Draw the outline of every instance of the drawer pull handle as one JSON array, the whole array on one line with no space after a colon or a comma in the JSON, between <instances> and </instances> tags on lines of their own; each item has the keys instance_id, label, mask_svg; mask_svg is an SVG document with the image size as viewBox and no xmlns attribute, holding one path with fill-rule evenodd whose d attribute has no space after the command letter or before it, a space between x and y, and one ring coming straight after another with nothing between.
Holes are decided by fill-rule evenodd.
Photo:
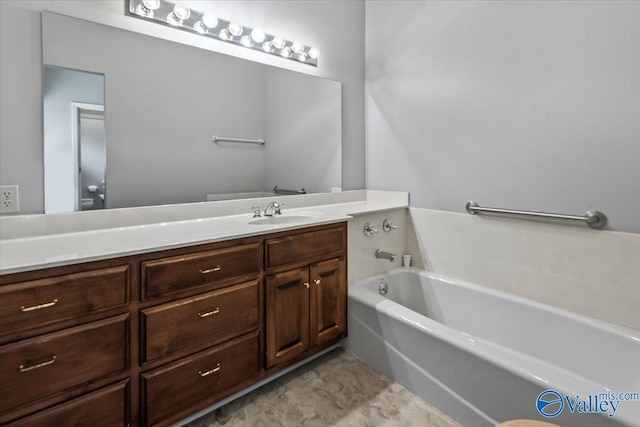
<instances>
[{"instance_id":1,"label":"drawer pull handle","mask_svg":"<svg viewBox=\"0 0 640 427\"><path fill-rule=\"evenodd\" d=\"M27 372L36 369L40 368L53 364L56 360L57 356L53 356L51 360L31 366L25 367L25 365L20 365L19 367L19 371L22 372Z\"/></svg>"},{"instance_id":2,"label":"drawer pull handle","mask_svg":"<svg viewBox=\"0 0 640 427\"><path fill-rule=\"evenodd\" d=\"M321 280L319 279L314 279L314 283L317 285L319 285L321 282Z\"/></svg>"},{"instance_id":3,"label":"drawer pull handle","mask_svg":"<svg viewBox=\"0 0 640 427\"><path fill-rule=\"evenodd\" d=\"M220 371L221 367L219 363L218 363L215 368L212 369L208 371L202 372L204 371L198 371L198 373L201 377L205 377L214 373Z\"/></svg>"},{"instance_id":4,"label":"drawer pull handle","mask_svg":"<svg viewBox=\"0 0 640 427\"><path fill-rule=\"evenodd\" d=\"M310 288L310 284L306 282L303 284L308 290Z\"/></svg>"},{"instance_id":5,"label":"drawer pull handle","mask_svg":"<svg viewBox=\"0 0 640 427\"><path fill-rule=\"evenodd\" d=\"M58 301L58 299L54 299L54 300L48 303L46 303L29 307L22 306L21 308L21 312L28 312L46 308L54 306Z\"/></svg>"},{"instance_id":6,"label":"drawer pull handle","mask_svg":"<svg viewBox=\"0 0 640 427\"><path fill-rule=\"evenodd\" d=\"M215 310L203 313L198 312L198 316L201 318L207 317L212 315L217 314L220 312L220 308L218 307L217 306Z\"/></svg>"},{"instance_id":7,"label":"drawer pull handle","mask_svg":"<svg viewBox=\"0 0 640 427\"><path fill-rule=\"evenodd\" d=\"M205 274L211 273L213 272L217 272L221 270L221 266L217 266L213 268L207 269L199 269L200 273Z\"/></svg>"}]
</instances>

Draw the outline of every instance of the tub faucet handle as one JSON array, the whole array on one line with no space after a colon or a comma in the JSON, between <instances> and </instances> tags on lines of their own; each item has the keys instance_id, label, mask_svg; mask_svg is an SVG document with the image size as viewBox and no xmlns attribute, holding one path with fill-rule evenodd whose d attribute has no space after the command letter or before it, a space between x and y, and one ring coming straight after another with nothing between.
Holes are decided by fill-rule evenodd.
<instances>
[{"instance_id":1,"label":"tub faucet handle","mask_svg":"<svg viewBox=\"0 0 640 427\"><path fill-rule=\"evenodd\" d=\"M383 223L383 230L386 232L388 232L392 230L396 230L400 228L400 227L394 224L393 223L391 220L387 219L385 219Z\"/></svg>"},{"instance_id":2,"label":"tub faucet handle","mask_svg":"<svg viewBox=\"0 0 640 427\"><path fill-rule=\"evenodd\" d=\"M363 231L365 235L366 236L370 236L378 232L378 229L373 226L374 225L369 222L368 222L364 224Z\"/></svg>"}]
</instances>

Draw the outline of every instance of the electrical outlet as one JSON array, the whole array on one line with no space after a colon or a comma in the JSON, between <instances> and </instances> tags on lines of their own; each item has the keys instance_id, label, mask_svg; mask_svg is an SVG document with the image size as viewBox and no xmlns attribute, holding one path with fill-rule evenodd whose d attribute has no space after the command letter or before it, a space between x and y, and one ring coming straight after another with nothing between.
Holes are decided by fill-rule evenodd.
<instances>
[{"instance_id":1,"label":"electrical outlet","mask_svg":"<svg viewBox=\"0 0 640 427\"><path fill-rule=\"evenodd\" d=\"M18 185L0 185L0 214L9 213L19 212L19 189Z\"/></svg>"}]
</instances>

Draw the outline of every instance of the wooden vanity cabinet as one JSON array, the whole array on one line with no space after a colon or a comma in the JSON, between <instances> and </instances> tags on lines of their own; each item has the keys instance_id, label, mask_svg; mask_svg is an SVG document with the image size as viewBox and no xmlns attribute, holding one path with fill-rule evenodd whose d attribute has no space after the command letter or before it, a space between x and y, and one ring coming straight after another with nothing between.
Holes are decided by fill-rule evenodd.
<instances>
[{"instance_id":1,"label":"wooden vanity cabinet","mask_svg":"<svg viewBox=\"0 0 640 427\"><path fill-rule=\"evenodd\" d=\"M57 425L118 426L168 426L346 337L346 223L341 223L100 261L0 276L0 425L23 426Z\"/></svg>"},{"instance_id":2,"label":"wooden vanity cabinet","mask_svg":"<svg viewBox=\"0 0 640 427\"><path fill-rule=\"evenodd\" d=\"M274 271L266 276L266 365L267 369L308 356L322 347L345 337L347 330L346 304L347 300L346 247L346 229L342 227L325 227L315 231L293 234L266 240L267 272ZM292 270L279 271L289 266L296 266Z\"/></svg>"},{"instance_id":3,"label":"wooden vanity cabinet","mask_svg":"<svg viewBox=\"0 0 640 427\"><path fill-rule=\"evenodd\" d=\"M114 385L105 387L94 392L88 393L80 397L37 413L9 424L10 427L76 426L99 427L127 426L129 422L129 381L124 381Z\"/></svg>"},{"instance_id":4,"label":"wooden vanity cabinet","mask_svg":"<svg viewBox=\"0 0 640 427\"><path fill-rule=\"evenodd\" d=\"M160 258L143 262L141 267L142 277L143 299L164 296L191 289L215 289L226 285L231 281L258 275L260 271L261 242L257 241L245 244L237 244L232 246L200 251L188 254Z\"/></svg>"},{"instance_id":5,"label":"wooden vanity cabinet","mask_svg":"<svg viewBox=\"0 0 640 427\"><path fill-rule=\"evenodd\" d=\"M309 310L310 294L309 273L308 268L301 268L280 273L267 277L266 286L267 317L266 321L267 353L267 367L272 367L279 363L297 358L309 349L310 333L309 325L310 321L310 314Z\"/></svg>"},{"instance_id":6,"label":"wooden vanity cabinet","mask_svg":"<svg viewBox=\"0 0 640 427\"><path fill-rule=\"evenodd\" d=\"M131 363L131 316L130 311L131 265L125 258L0 276L0 425L58 425L70 423L77 425L128 425L130 412L129 397L129 383Z\"/></svg>"},{"instance_id":7,"label":"wooden vanity cabinet","mask_svg":"<svg viewBox=\"0 0 640 427\"><path fill-rule=\"evenodd\" d=\"M347 286L345 258L335 258L330 260L317 263L310 266L311 286L310 316L311 340L311 347L321 346L338 338L342 338L346 335L347 327Z\"/></svg>"}]
</instances>

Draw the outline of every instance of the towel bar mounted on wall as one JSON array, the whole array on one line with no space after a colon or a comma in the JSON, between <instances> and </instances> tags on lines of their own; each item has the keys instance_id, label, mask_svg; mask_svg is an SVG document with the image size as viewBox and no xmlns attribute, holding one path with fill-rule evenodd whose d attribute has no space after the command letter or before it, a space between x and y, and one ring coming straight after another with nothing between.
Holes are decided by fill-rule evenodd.
<instances>
[{"instance_id":1,"label":"towel bar mounted on wall","mask_svg":"<svg viewBox=\"0 0 640 427\"><path fill-rule=\"evenodd\" d=\"M606 225L607 219L605 215L599 211L589 211L583 216L548 213L541 212L525 211L486 207L480 207L478 203L471 201L466 204L466 210L473 215L480 213L514 216L520 216L538 218L570 221L586 223L588 225L592 228L601 228Z\"/></svg>"},{"instance_id":2,"label":"towel bar mounted on wall","mask_svg":"<svg viewBox=\"0 0 640 427\"><path fill-rule=\"evenodd\" d=\"M226 142L241 143L245 143L261 145L265 145L265 140L261 139L255 139L235 138L227 137L213 136L213 142L220 142L222 141Z\"/></svg>"},{"instance_id":3,"label":"towel bar mounted on wall","mask_svg":"<svg viewBox=\"0 0 640 427\"><path fill-rule=\"evenodd\" d=\"M279 194L293 195L298 194L307 194L306 189L304 188L299 189L301 190L282 189L277 186L274 186L273 191L274 193Z\"/></svg>"}]
</instances>

